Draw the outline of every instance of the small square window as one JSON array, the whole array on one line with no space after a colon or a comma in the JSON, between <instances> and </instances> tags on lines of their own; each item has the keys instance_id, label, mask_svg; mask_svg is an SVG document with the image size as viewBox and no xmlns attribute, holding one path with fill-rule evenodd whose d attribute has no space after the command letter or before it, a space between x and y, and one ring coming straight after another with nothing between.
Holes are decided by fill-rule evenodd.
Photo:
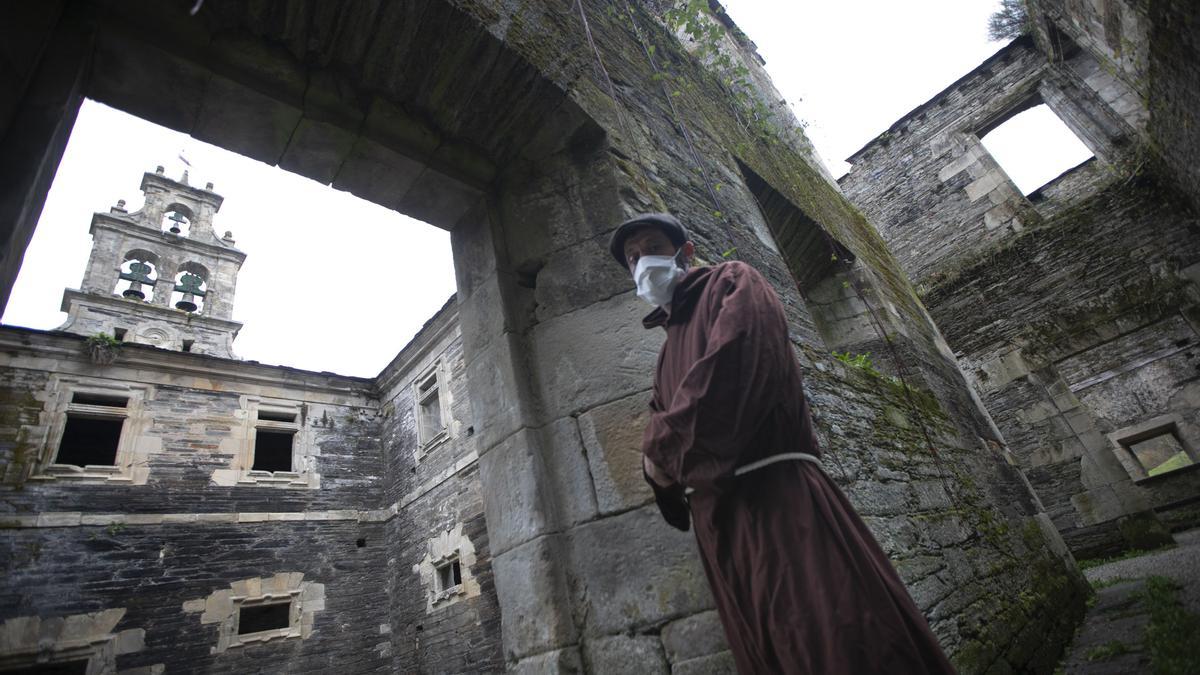
<instances>
[{"instance_id":1,"label":"small square window","mask_svg":"<svg viewBox=\"0 0 1200 675\"><path fill-rule=\"evenodd\" d=\"M243 605L239 608L238 621L238 635L242 635L289 628L291 623L291 602L250 605Z\"/></svg>"},{"instance_id":2,"label":"small square window","mask_svg":"<svg viewBox=\"0 0 1200 675\"><path fill-rule=\"evenodd\" d=\"M438 590L439 593L447 591L461 585L462 581L461 565L459 559L454 559L437 566L436 567Z\"/></svg>"},{"instance_id":3,"label":"small square window","mask_svg":"<svg viewBox=\"0 0 1200 675\"><path fill-rule=\"evenodd\" d=\"M1147 476L1155 476L1194 464L1192 460L1174 433L1168 432L1133 443L1126 446L1145 471Z\"/></svg>"},{"instance_id":4,"label":"small square window","mask_svg":"<svg viewBox=\"0 0 1200 675\"><path fill-rule=\"evenodd\" d=\"M1189 470L1197 466L1197 452L1178 431L1183 418L1177 414L1169 414L1150 419L1108 434L1117 458L1130 476L1137 482L1147 480L1180 470Z\"/></svg>"},{"instance_id":5,"label":"small square window","mask_svg":"<svg viewBox=\"0 0 1200 675\"><path fill-rule=\"evenodd\" d=\"M294 431L257 428L256 433L252 470L273 472L278 471L292 471L292 456Z\"/></svg>"},{"instance_id":6,"label":"small square window","mask_svg":"<svg viewBox=\"0 0 1200 675\"><path fill-rule=\"evenodd\" d=\"M1037 104L1015 115L988 131L981 139L987 150L1013 181L1023 194L1028 195L1090 158L1094 155L1046 104Z\"/></svg>"},{"instance_id":7,"label":"small square window","mask_svg":"<svg viewBox=\"0 0 1200 675\"><path fill-rule=\"evenodd\" d=\"M105 466L115 466L124 419L120 418L98 418L69 413L54 463L83 467L88 465Z\"/></svg>"}]
</instances>

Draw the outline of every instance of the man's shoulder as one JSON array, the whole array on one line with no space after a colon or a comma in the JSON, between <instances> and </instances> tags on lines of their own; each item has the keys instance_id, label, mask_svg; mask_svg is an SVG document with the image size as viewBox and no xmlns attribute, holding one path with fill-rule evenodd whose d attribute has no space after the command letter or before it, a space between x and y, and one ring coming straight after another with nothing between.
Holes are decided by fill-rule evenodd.
<instances>
[{"instance_id":1,"label":"man's shoulder","mask_svg":"<svg viewBox=\"0 0 1200 675\"><path fill-rule=\"evenodd\" d=\"M733 282L742 281L748 281L756 283L765 282L765 277L754 267L742 261L735 260L720 263L713 266L712 277L715 279L726 279Z\"/></svg>"}]
</instances>

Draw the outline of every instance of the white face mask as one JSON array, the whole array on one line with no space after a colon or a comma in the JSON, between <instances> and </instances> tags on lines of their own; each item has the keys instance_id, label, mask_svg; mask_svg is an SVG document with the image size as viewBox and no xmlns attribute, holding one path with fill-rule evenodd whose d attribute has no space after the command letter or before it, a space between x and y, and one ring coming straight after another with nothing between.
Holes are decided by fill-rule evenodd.
<instances>
[{"instance_id":1,"label":"white face mask","mask_svg":"<svg viewBox=\"0 0 1200 675\"><path fill-rule=\"evenodd\" d=\"M686 272L677 260L682 252L682 248L675 256L661 256L649 255L640 257L636 265L633 276L637 287L637 295L651 305L661 307L670 303L675 288Z\"/></svg>"}]
</instances>

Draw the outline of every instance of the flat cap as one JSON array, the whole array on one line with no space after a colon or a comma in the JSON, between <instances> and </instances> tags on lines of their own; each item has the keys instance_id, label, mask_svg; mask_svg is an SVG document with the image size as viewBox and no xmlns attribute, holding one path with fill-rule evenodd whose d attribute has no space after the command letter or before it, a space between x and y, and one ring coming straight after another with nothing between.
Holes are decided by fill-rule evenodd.
<instances>
[{"instance_id":1,"label":"flat cap","mask_svg":"<svg viewBox=\"0 0 1200 675\"><path fill-rule=\"evenodd\" d=\"M638 215L625 221L616 229L611 238L609 245L610 251L616 261L624 268L628 268L627 262L624 250L624 244L629 235L638 229L646 227L657 227L664 233L677 248L683 245L688 239L687 232L680 222L672 215L665 213L647 213Z\"/></svg>"}]
</instances>

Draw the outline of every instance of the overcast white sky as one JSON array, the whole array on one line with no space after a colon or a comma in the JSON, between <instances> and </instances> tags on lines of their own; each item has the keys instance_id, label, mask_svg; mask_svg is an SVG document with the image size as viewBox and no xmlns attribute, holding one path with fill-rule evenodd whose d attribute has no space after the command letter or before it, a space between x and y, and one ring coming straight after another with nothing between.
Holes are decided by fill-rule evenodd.
<instances>
[{"instance_id":1,"label":"overcast white sky","mask_svg":"<svg viewBox=\"0 0 1200 675\"><path fill-rule=\"evenodd\" d=\"M66 315L59 311L63 288L79 286L91 245L88 229L91 215L125 199L130 212L141 206L140 177L160 164L176 179L185 167L177 158L181 150L191 163L190 183L201 186L209 180L226 200L214 223L219 234L229 229L248 257L238 281L234 318L246 324L234 345L239 357L268 363L368 377L376 375L455 290L448 233L303 178L200 142L89 101L81 111L2 322L48 330L60 326ZM843 160L899 118L978 65L1003 45L986 41L986 21L998 0L869 0L834 2L779 2L775 0L723 0L731 16L756 43L777 86L809 124L807 132L836 177L848 170ZM1031 174L1014 159L999 159L1026 193L1090 155L1073 137L1057 140L1033 129L1012 129L1041 175ZM1008 125L984 139L995 155L1006 145L997 137Z\"/></svg>"}]
</instances>

